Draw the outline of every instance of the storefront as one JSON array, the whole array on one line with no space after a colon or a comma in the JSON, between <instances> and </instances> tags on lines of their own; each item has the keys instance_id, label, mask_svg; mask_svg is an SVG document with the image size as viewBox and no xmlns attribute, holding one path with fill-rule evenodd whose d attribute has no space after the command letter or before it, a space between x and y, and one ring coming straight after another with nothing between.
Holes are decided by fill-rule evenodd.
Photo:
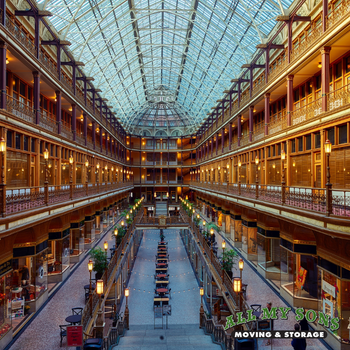
<instances>
[{"instance_id":1,"label":"storefront","mask_svg":"<svg viewBox=\"0 0 350 350\"><path fill-rule=\"evenodd\" d=\"M318 304L317 282L318 274L317 269L316 242L312 241L290 240L281 233L280 243L281 247L280 252L281 257L280 260L281 279L280 294L291 305L295 307L303 307L307 309L312 309L317 310Z\"/></svg>"},{"instance_id":2,"label":"storefront","mask_svg":"<svg viewBox=\"0 0 350 350\"><path fill-rule=\"evenodd\" d=\"M12 285L11 291L13 300L22 298L22 302L16 304L16 310L12 304L12 313L13 317L21 317L27 305L30 312L34 312L38 310L47 299L48 277L48 238L47 234L48 228L48 223L46 223L17 233L13 247L13 255L12 266L13 270Z\"/></svg>"},{"instance_id":3,"label":"storefront","mask_svg":"<svg viewBox=\"0 0 350 350\"><path fill-rule=\"evenodd\" d=\"M82 209L71 214L70 233L70 263L77 263L84 258L85 245L84 247L85 237L85 224L84 220L85 218L84 214L84 210Z\"/></svg>"},{"instance_id":4,"label":"storefront","mask_svg":"<svg viewBox=\"0 0 350 350\"><path fill-rule=\"evenodd\" d=\"M237 248L241 248L242 246L242 222L241 215L231 214L230 213L231 229L231 240L233 241L233 245Z\"/></svg>"},{"instance_id":5,"label":"storefront","mask_svg":"<svg viewBox=\"0 0 350 350\"><path fill-rule=\"evenodd\" d=\"M14 311L16 306L16 302L22 304L23 301L22 298L12 300L11 290L12 288L12 259L5 258L8 260L1 260L0 263L0 349L4 349L7 344L12 340L13 333L12 322L12 305L14 305ZM12 251L11 254L12 257Z\"/></svg>"},{"instance_id":6,"label":"storefront","mask_svg":"<svg viewBox=\"0 0 350 350\"><path fill-rule=\"evenodd\" d=\"M334 331L325 327L317 325L318 329L322 330L326 329L328 333L327 342L334 349L350 349L350 265L334 260L333 262L329 260L329 256L318 257L318 278L319 284L318 307L318 311L322 312L332 318L338 317L340 320L340 328Z\"/></svg>"},{"instance_id":7,"label":"storefront","mask_svg":"<svg viewBox=\"0 0 350 350\"><path fill-rule=\"evenodd\" d=\"M70 240L70 229L69 214L61 218L57 218L51 221L49 229L48 252L48 283L57 283L65 280L68 276L70 272L70 246L69 248Z\"/></svg>"},{"instance_id":8,"label":"storefront","mask_svg":"<svg viewBox=\"0 0 350 350\"><path fill-rule=\"evenodd\" d=\"M279 231L274 227L265 227L259 223L257 227L258 260L257 270L264 278L269 280L275 284L279 289L281 276L280 263L280 249L281 251L280 242L280 236Z\"/></svg>"},{"instance_id":9,"label":"storefront","mask_svg":"<svg viewBox=\"0 0 350 350\"><path fill-rule=\"evenodd\" d=\"M247 259L255 263L258 259L257 238L257 224L256 220L252 221L251 220L251 219L246 218L242 218L242 255Z\"/></svg>"}]
</instances>

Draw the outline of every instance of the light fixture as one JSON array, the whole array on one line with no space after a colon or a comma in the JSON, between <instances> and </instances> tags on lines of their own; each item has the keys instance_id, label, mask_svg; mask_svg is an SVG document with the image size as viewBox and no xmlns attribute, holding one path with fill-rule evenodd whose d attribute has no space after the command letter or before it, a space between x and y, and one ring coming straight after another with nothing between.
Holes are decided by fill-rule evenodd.
<instances>
[{"instance_id":1,"label":"light fixture","mask_svg":"<svg viewBox=\"0 0 350 350\"><path fill-rule=\"evenodd\" d=\"M327 139L324 145L324 149L326 154L330 154L332 150L332 143Z\"/></svg>"},{"instance_id":2,"label":"light fixture","mask_svg":"<svg viewBox=\"0 0 350 350\"><path fill-rule=\"evenodd\" d=\"M255 164L258 165L259 163L259 159L256 155L255 160Z\"/></svg>"},{"instance_id":3,"label":"light fixture","mask_svg":"<svg viewBox=\"0 0 350 350\"><path fill-rule=\"evenodd\" d=\"M281 153L281 160L284 161L286 157L286 154L284 150L282 150Z\"/></svg>"},{"instance_id":4,"label":"light fixture","mask_svg":"<svg viewBox=\"0 0 350 350\"><path fill-rule=\"evenodd\" d=\"M198 215L197 213L197 219L201 218L200 217L199 213Z\"/></svg>"},{"instance_id":5,"label":"light fixture","mask_svg":"<svg viewBox=\"0 0 350 350\"><path fill-rule=\"evenodd\" d=\"M91 272L93 269L93 261L90 259L88 262L88 270Z\"/></svg>"},{"instance_id":6,"label":"light fixture","mask_svg":"<svg viewBox=\"0 0 350 350\"><path fill-rule=\"evenodd\" d=\"M98 295L102 295L103 293L103 280L97 280L96 285L96 292Z\"/></svg>"},{"instance_id":7,"label":"light fixture","mask_svg":"<svg viewBox=\"0 0 350 350\"><path fill-rule=\"evenodd\" d=\"M212 227L210 230L210 234L213 235L214 235L214 229Z\"/></svg>"},{"instance_id":8,"label":"light fixture","mask_svg":"<svg viewBox=\"0 0 350 350\"><path fill-rule=\"evenodd\" d=\"M228 163L226 167L227 167L228 170L229 168L229 164Z\"/></svg>"},{"instance_id":9,"label":"light fixture","mask_svg":"<svg viewBox=\"0 0 350 350\"><path fill-rule=\"evenodd\" d=\"M130 292L128 287L127 289L126 287L125 292L125 296L126 298L129 297Z\"/></svg>"},{"instance_id":10,"label":"light fixture","mask_svg":"<svg viewBox=\"0 0 350 350\"><path fill-rule=\"evenodd\" d=\"M48 160L49 156L49 152L47 148L46 148L44 152L43 153L45 161L46 160Z\"/></svg>"},{"instance_id":11,"label":"light fixture","mask_svg":"<svg viewBox=\"0 0 350 350\"><path fill-rule=\"evenodd\" d=\"M116 227L114 230L114 235L117 236L118 234L118 230Z\"/></svg>"},{"instance_id":12,"label":"light fixture","mask_svg":"<svg viewBox=\"0 0 350 350\"><path fill-rule=\"evenodd\" d=\"M9 60L6 56L6 65L9 64Z\"/></svg>"},{"instance_id":13,"label":"light fixture","mask_svg":"<svg viewBox=\"0 0 350 350\"><path fill-rule=\"evenodd\" d=\"M205 220L204 222L203 220L203 226L207 225L206 224Z\"/></svg>"},{"instance_id":14,"label":"light fixture","mask_svg":"<svg viewBox=\"0 0 350 350\"><path fill-rule=\"evenodd\" d=\"M88 159L86 159L85 164L86 168L87 167L89 166L89 162Z\"/></svg>"},{"instance_id":15,"label":"light fixture","mask_svg":"<svg viewBox=\"0 0 350 350\"><path fill-rule=\"evenodd\" d=\"M100 164L98 162L96 166L97 168L98 170L100 168Z\"/></svg>"},{"instance_id":16,"label":"light fixture","mask_svg":"<svg viewBox=\"0 0 350 350\"><path fill-rule=\"evenodd\" d=\"M242 270L243 270L244 266L244 260L241 258L239 261L239 269Z\"/></svg>"},{"instance_id":17,"label":"light fixture","mask_svg":"<svg viewBox=\"0 0 350 350\"><path fill-rule=\"evenodd\" d=\"M108 247L108 243L109 242L105 241L103 247L104 245L104 249L107 253Z\"/></svg>"},{"instance_id":18,"label":"light fixture","mask_svg":"<svg viewBox=\"0 0 350 350\"><path fill-rule=\"evenodd\" d=\"M127 221L129 218L129 214L127 214L126 217Z\"/></svg>"},{"instance_id":19,"label":"light fixture","mask_svg":"<svg viewBox=\"0 0 350 350\"><path fill-rule=\"evenodd\" d=\"M203 296L204 294L204 288L201 287L200 290L200 296Z\"/></svg>"},{"instance_id":20,"label":"light fixture","mask_svg":"<svg viewBox=\"0 0 350 350\"><path fill-rule=\"evenodd\" d=\"M106 164L105 166L105 170L107 171L108 170L108 166Z\"/></svg>"},{"instance_id":21,"label":"light fixture","mask_svg":"<svg viewBox=\"0 0 350 350\"><path fill-rule=\"evenodd\" d=\"M226 247L226 242L224 239L222 242L222 249L225 249Z\"/></svg>"},{"instance_id":22,"label":"light fixture","mask_svg":"<svg viewBox=\"0 0 350 350\"><path fill-rule=\"evenodd\" d=\"M240 278L234 278L233 283L233 288L235 293L239 293L241 292L242 282Z\"/></svg>"},{"instance_id":23,"label":"light fixture","mask_svg":"<svg viewBox=\"0 0 350 350\"><path fill-rule=\"evenodd\" d=\"M72 153L69 158L69 163L72 164L73 164L74 160L73 155L72 157Z\"/></svg>"},{"instance_id":24,"label":"light fixture","mask_svg":"<svg viewBox=\"0 0 350 350\"><path fill-rule=\"evenodd\" d=\"M242 164L240 159L238 162L238 167L241 167Z\"/></svg>"},{"instance_id":25,"label":"light fixture","mask_svg":"<svg viewBox=\"0 0 350 350\"><path fill-rule=\"evenodd\" d=\"M121 221L121 226L123 227L125 223L123 222L125 221Z\"/></svg>"},{"instance_id":26,"label":"light fixture","mask_svg":"<svg viewBox=\"0 0 350 350\"><path fill-rule=\"evenodd\" d=\"M322 64L323 63L319 62L317 67L320 69L322 68Z\"/></svg>"}]
</instances>

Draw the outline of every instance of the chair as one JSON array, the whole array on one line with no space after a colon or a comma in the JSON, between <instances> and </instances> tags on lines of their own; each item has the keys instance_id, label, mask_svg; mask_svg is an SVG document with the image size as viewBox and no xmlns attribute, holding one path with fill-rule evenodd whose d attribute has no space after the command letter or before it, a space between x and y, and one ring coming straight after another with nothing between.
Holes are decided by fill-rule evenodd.
<instances>
[{"instance_id":1,"label":"chair","mask_svg":"<svg viewBox=\"0 0 350 350\"><path fill-rule=\"evenodd\" d=\"M62 348L62 344L63 338L67 336L67 331L66 327L71 325L59 325L60 329L60 345Z\"/></svg>"},{"instance_id":2,"label":"chair","mask_svg":"<svg viewBox=\"0 0 350 350\"><path fill-rule=\"evenodd\" d=\"M75 315L82 315L83 313L83 308L81 307L74 307L76 308L72 308L72 314Z\"/></svg>"},{"instance_id":3,"label":"chair","mask_svg":"<svg viewBox=\"0 0 350 350\"><path fill-rule=\"evenodd\" d=\"M254 313L256 310L257 312L261 312L261 304L254 304L250 305L250 306Z\"/></svg>"}]
</instances>

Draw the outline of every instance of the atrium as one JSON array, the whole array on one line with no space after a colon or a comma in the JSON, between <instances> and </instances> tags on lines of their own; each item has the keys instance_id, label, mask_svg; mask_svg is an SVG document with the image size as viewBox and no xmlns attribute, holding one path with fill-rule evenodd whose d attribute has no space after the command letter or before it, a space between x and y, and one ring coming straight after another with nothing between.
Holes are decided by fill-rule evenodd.
<instances>
[{"instance_id":1,"label":"atrium","mask_svg":"<svg viewBox=\"0 0 350 350\"><path fill-rule=\"evenodd\" d=\"M299 349L296 339L235 338L235 331L288 331L309 329L328 335L322 339L306 339L307 349L350 350L350 117L350 0L88 0L0 0L0 350L77 348L84 349L208 349ZM288 319L267 317L274 308L290 308ZM298 319L299 311L306 321Z\"/></svg>"}]
</instances>

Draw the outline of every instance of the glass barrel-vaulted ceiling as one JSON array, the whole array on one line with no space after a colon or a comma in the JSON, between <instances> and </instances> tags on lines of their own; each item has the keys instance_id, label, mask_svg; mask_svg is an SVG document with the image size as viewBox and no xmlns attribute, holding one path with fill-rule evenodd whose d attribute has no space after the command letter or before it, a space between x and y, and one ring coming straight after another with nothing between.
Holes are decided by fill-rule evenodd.
<instances>
[{"instance_id":1,"label":"glass barrel-vaulted ceiling","mask_svg":"<svg viewBox=\"0 0 350 350\"><path fill-rule=\"evenodd\" d=\"M182 110L178 117L187 116L184 125L198 126L226 89L231 85L230 81L240 74L242 64L249 63L256 50L255 46L265 40L275 24L275 16L282 14L291 4L292 0L90 0L38 0L42 8L51 11L54 15L50 20L63 39L71 41L70 49L76 60L85 62L84 71L86 75L94 77L94 87L101 89L124 126L129 130L140 121L140 116L147 114L147 108L155 108L151 95L160 86L173 94L176 105Z\"/></svg>"}]
</instances>

